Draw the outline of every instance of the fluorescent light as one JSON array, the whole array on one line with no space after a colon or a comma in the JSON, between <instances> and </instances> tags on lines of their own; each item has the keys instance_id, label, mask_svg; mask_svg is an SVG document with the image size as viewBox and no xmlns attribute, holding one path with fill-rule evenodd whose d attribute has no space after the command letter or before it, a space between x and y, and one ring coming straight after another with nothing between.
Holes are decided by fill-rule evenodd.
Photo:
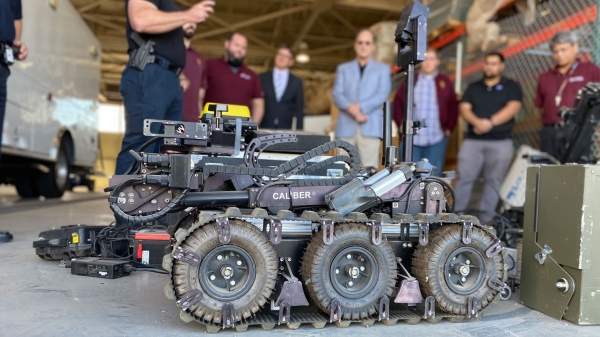
<instances>
[{"instance_id":1,"label":"fluorescent light","mask_svg":"<svg viewBox=\"0 0 600 337\"><path fill-rule=\"evenodd\" d=\"M306 63L310 62L310 56L308 54L304 53L299 53L301 54L296 55L296 61L299 63Z\"/></svg>"}]
</instances>

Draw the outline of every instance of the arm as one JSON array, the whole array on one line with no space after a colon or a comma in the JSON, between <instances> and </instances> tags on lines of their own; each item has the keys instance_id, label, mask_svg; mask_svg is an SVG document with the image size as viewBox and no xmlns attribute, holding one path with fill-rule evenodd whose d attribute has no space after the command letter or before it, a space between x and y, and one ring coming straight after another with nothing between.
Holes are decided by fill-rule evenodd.
<instances>
[{"instance_id":1,"label":"arm","mask_svg":"<svg viewBox=\"0 0 600 337\"><path fill-rule=\"evenodd\" d=\"M298 79L299 85L299 91L297 95L296 96L296 100L295 104L296 106L296 129L299 130L303 130L304 106L303 84L302 80Z\"/></svg>"},{"instance_id":2,"label":"arm","mask_svg":"<svg viewBox=\"0 0 600 337\"><path fill-rule=\"evenodd\" d=\"M15 40L21 41L22 31L22 19L19 19L14 21L15 33Z\"/></svg>"},{"instance_id":3,"label":"arm","mask_svg":"<svg viewBox=\"0 0 600 337\"><path fill-rule=\"evenodd\" d=\"M404 100L404 96L405 82L403 82L398 89L398 90L394 99L393 106L393 117L399 129L400 133L402 132L403 114Z\"/></svg>"},{"instance_id":4,"label":"arm","mask_svg":"<svg viewBox=\"0 0 600 337\"><path fill-rule=\"evenodd\" d=\"M346 112L346 108L354 102L347 98L344 88L345 78L340 65L336 71L336 75L332 93L333 93L333 97L335 105L340 109L340 111Z\"/></svg>"},{"instance_id":5,"label":"arm","mask_svg":"<svg viewBox=\"0 0 600 337\"><path fill-rule=\"evenodd\" d=\"M508 122L513 119L515 115L519 112L522 106L522 102L513 100L508 102L502 109L493 115L490 118L494 126L502 125Z\"/></svg>"},{"instance_id":6,"label":"arm","mask_svg":"<svg viewBox=\"0 0 600 337\"><path fill-rule=\"evenodd\" d=\"M472 104L467 102L461 102L459 106L460 114L467 122L468 123L473 126L477 126L478 122L479 122L480 118L475 115L472 110Z\"/></svg>"},{"instance_id":7,"label":"arm","mask_svg":"<svg viewBox=\"0 0 600 337\"><path fill-rule=\"evenodd\" d=\"M377 90L375 94L371 96L366 100L359 102L362 112L367 115L376 111L380 111L376 108L383 106L381 105L386 102L391 91L391 81L390 72L388 67L382 67L382 69L377 82Z\"/></svg>"},{"instance_id":8,"label":"arm","mask_svg":"<svg viewBox=\"0 0 600 337\"><path fill-rule=\"evenodd\" d=\"M198 102L199 110L200 114L201 114L204 108L204 98L206 94L206 89L204 88L200 88L199 91Z\"/></svg>"},{"instance_id":9,"label":"arm","mask_svg":"<svg viewBox=\"0 0 600 337\"><path fill-rule=\"evenodd\" d=\"M458 108L459 104L456 93L454 92L452 83L449 80L446 84L449 91L448 108L448 119L447 130L444 131L448 137L454 130L458 121Z\"/></svg>"},{"instance_id":10,"label":"arm","mask_svg":"<svg viewBox=\"0 0 600 337\"><path fill-rule=\"evenodd\" d=\"M213 11L214 1L204 1L197 4L185 11L171 12L166 12L160 11L154 3L144 0L130 0L128 4L128 18L134 31L141 33L156 34L168 32L180 28L184 23L191 22L197 23L205 21Z\"/></svg>"},{"instance_id":11,"label":"arm","mask_svg":"<svg viewBox=\"0 0 600 337\"><path fill-rule=\"evenodd\" d=\"M252 120L258 124L260 124L264 116L264 98L256 98L252 99L251 104L252 105L251 110Z\"/></svg>"}]
</instances>

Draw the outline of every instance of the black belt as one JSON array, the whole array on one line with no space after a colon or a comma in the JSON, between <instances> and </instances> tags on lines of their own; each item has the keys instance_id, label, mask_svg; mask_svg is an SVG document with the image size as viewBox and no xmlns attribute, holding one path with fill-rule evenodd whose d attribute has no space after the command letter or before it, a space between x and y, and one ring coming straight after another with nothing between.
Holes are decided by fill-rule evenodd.
<instances>
[{"instance_id":1,"label":"black belt","mask_svg":"<svg viewBox=\"0 0 600 337\"><path fill-rule=\"evenodd\" d=\"M181 72L183 68L172 65L168 60L161 58L163 57L157 57L155 54L155 58L153 63L158 65L165 69L166 69L174 73L175 73L178 77Z\"/></svg>"},{"instance_id":2,"label":"black belt","mask_svg":"<svg viewBox=\"0 0 600 337\"><path fill-rule=\"evenodd\" d=\"M561 121L559 122L547 124L544 124L545 127L551 127L557 129L561 129L563 128L565 124L564 121Z\"/></svg>"}]
</instances>

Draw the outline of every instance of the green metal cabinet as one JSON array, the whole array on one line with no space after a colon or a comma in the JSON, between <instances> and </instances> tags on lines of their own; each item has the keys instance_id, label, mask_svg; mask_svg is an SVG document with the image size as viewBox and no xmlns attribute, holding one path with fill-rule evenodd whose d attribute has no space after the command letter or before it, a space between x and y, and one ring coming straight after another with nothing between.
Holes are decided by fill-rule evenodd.
<instances>
[{"instance_id":1,"label":"green metal cabinet","mask_svg":"<svg viewBox=\"0 0 600 337\"><path fill-rule=\"evenodd\" d=\"M528 169L527 176L523 243L521 289L521 300L523 304L554 318L567 320L579 324L600 324L600 165L562 165L560 166L533 166Z\"/></svg>"}]
</instances>

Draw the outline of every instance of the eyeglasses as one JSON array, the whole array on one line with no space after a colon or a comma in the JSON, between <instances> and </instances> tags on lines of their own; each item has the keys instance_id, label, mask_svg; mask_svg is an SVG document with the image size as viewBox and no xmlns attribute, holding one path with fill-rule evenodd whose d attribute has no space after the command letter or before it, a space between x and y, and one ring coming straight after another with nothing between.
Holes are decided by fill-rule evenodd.
<instances>
[{"instance_id":1,"label":"eyeglasses","mask_svg":"<svg viewBox=\"0 0 600 337\"><path fill-rule=\"evenodd\" d=\"M370 41L356 41L356 44L359 45L366 45L368 46L374 43Z\"/></svg>"}]
</instances>

